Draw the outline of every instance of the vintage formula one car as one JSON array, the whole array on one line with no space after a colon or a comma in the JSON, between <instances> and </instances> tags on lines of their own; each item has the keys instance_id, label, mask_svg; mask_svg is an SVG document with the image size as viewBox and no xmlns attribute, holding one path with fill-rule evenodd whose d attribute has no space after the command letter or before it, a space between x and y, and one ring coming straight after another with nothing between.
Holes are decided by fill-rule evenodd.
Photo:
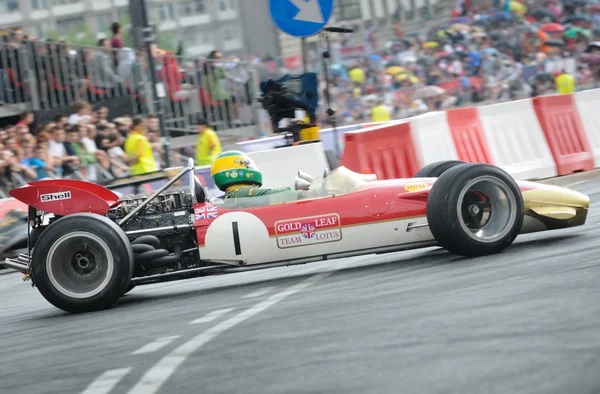
<instances>
[{"instance_id":1,"label":"vintage formula one car","mask_svg":"<svg viewBox=\"0 0 600 394\"><path fill-rule=\"evenodd\" d=\"M377 180L376 176L359 174L340 167L315 179L300 171L295 179L295 189L285 198L272 202L273 195L225 200L218 198L207 200L204 188L194 175L194 165L191 159L167 184L150 195L118 196L106 188L90 183L68 180L51 180L34 182L11 191L11 195L29 206L28 254L6 260L6 265L23 273L51 304L72 314L107 308L135 286L163 281L305 263L363 254L384 253L437 245L462 256L482 256L503 251L522 233L566 228L584 224L589 206L589 196L564 188L526 181L516 181L502 169L486 164L468 164L456 161L435 163L425 167L411 179Z\"/></svg>"}]
</instances>

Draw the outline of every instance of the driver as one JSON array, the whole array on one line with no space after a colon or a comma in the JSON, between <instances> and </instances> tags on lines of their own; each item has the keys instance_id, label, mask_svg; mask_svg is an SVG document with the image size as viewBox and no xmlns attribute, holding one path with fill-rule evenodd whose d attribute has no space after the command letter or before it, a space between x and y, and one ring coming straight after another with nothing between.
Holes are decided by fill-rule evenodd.
<instances>
[{"instance_id":1,"label":"driver","mask_svg":"<svg viewBox=\"0 0 600 394\"><path fill-rule=\"evenodd\" d=\"M224 200L233 199L236 204L239 198L245 198L263 196L284 193L282 196L289 196L288 192L294 192L294 200L300 196L292 186L273 189L261 188L262 184L262 174L258 170L253 160L244 153L240 151L231 150L223 152L217 156L213 162L211 169L211 175L215 184L220 190L225 192Z\"/></svg>"}]
</instances>

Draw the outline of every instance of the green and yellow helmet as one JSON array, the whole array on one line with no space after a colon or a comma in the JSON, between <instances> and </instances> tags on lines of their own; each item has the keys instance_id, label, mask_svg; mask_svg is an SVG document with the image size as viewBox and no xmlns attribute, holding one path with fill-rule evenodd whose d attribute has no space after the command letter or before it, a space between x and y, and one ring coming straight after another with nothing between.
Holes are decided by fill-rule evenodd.
<instances>
[{"instance_id":1,"label":"green and yellow helmet","mask_svg":"<svg viewBox=\"0 0 600 394\"><path fill-rule=\"evenodd\" d=\"M253 160L244 153L240 151L231 150L223 152L214 159L211 169L211 176L216 186L222 191L226 191L227 188L234 185L245 184L262 186L262 175L258 170Z\"/></svg>"}]
</instances>

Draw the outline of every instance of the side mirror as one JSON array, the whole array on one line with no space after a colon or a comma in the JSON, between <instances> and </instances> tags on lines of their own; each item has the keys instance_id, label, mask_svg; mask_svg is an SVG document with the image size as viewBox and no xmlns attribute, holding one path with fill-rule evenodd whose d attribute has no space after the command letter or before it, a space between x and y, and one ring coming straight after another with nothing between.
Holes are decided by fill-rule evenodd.
<instances>
[{"instance_id":1,"label":"side mirror","mask_svg":"<svg viewBox=\"0 0 600 394\"><path fill-rule=\"evenodd\" d=\"M303 179L311 183L314 181L314 178L308 174L303 172L299 170L297 176L298 178Z\"/></svg>"},{"instance_id":2,"label":"side mirror","mask_svg":"<svg viewBox=\"0 0 600 394\"><path fill-rule=\"evenodd\" d=\"M308 190L310 187L311 183L308 181L304 179L297 177L296 177L294 185L294 187L296 191L301 190Z\"/></svg>"}]
</instances>

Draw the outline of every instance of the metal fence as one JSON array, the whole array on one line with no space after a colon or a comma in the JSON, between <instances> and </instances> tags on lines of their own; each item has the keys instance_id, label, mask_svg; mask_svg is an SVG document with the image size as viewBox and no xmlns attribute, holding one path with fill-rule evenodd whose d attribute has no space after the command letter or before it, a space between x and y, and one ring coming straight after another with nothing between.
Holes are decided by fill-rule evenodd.
<instances>
[{"instance_id":1,"label":"metal fence","mask_svg":"<svg viewBox=\"0 0 600 394\"><path fill-rule=\"evenodd\" d=\"M103 105L117 100L134 114L155 113L156 107L152 97L152 86L146 53L129 49L115 50L104 47L90 47L70 45L62 42L36 41L24 41L17 44L5 41L0 43L0 106L23 105L29 110L40 111L59 109L68 112L76 101L83 100L93 104ZM245 62L174 56L168 53L156 53L154 60L157 68L159 98L162 102L167 126L174 131L186 132L194 122L201 118L205 119L217 129L247 128L258 123L258 105L255 100L258 83L256 71Z\"/></svg>"}]
</instances>

